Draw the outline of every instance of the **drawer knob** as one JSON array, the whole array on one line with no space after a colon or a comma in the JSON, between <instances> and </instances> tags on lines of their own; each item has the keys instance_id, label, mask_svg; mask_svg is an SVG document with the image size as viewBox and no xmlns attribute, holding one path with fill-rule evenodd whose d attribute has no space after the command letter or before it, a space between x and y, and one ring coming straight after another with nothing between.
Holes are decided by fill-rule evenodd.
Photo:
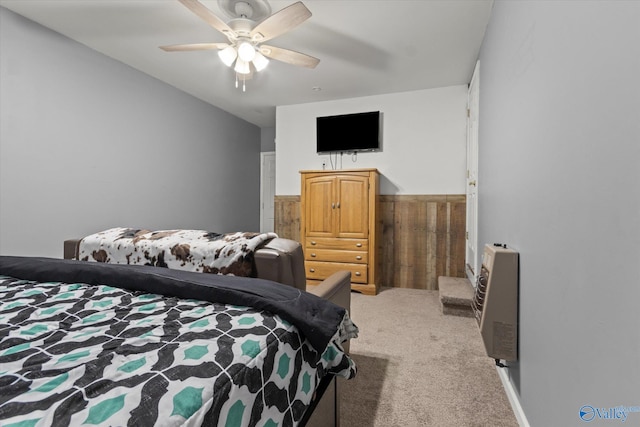
<instances>
[{"instance_id":1,"label":"drawer knob","mask_svg":"<svg viewBox=\"0 0 640 427\"><path fill-rule=\"evenodd\" d=\"M310 270L311 273L314 273L315 271L314 267L313 269L312 267Z\"/></svg>"},{"instance_id":2,"label":"drawer knob","mask_svg":"<svg viewBox=\"0 0 640 427\"><path fill-rule=\"evenodd\" d=\"M358 270L357 272L355 272L356 277L357 276L361 276L361 274Z\"/></svg>"},{"instance_id":3,"label":"drawer knob","mask_svg":"<svg viewBox=\"0 0 640 427\"><path fill-rule=\"evenodd\" d=\"M358 243L357 242L356 247L362 247L362 243Z\"/></svg>"},{"instance_id":4,"label":"drawer knob","mask_svg":"<svg viewBox=\"0 0 640 427\"><path fill-rule=\"evenodd\" d=\"M311 257L316 257L316 254L315 253L311 253Z\"/></svg>"},{"instance_id":5,"label":"drawer knob","mask_svg":"<svg viewBox=\"0 0 640 427\"><path fill-rule=\"evenodd\" d=\"M311 245L316 245L316 242L315 241L311 241Z\"/></svg>"},{"instance_id":6,"label":"drawer knob","mask_svg":"<svg viewBox=\"0 0 640 427\"><path fill-rule=\"evenodd\" d=\"M356 256L356 260L362 260L362 256L358 256L360 255Z\"/></svg>"}]
</instances>

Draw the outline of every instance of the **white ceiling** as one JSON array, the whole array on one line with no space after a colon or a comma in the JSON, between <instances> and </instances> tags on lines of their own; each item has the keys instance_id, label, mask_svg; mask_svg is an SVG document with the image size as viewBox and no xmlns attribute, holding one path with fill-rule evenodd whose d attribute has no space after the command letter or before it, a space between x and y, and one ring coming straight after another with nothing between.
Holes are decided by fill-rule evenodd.
<instances>
[{"instance_id":1,"label":"white ceiling","mask_svg":"<svg viewBox=\"0 0 640 427\"><path fill-rule=\"evenodd\" d=\"M180 52L165 52L157 47L163 45L206 42L227 42L226 38L176 0L0 0L0 5L171 85L261 127L275 126L275 106L332 100L465 84L469 82L491 11L493 0L303 0L313 16L290 32L269 41L271 45L299 51L319 58L321 63L314 69L302 68L272 60L266 69L247 82L246 93L234 87L234 72L222 64L214 51ZM205 0L201 2L224 20L229 20L214 0ZM295 1L271 0L272 14Z\"/></svg>"}]
</instances>

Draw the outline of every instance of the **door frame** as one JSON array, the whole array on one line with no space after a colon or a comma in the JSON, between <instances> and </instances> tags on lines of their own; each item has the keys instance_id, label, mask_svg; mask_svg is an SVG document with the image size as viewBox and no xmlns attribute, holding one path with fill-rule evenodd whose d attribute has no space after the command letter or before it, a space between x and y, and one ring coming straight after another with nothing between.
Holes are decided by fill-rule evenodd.
<instances>
[{"instance_id":1,"label":"door frame","mask_svg":"<svg viewBox=\"0 0 640 427\"><path fill-rule=\"evenodd\" d=\"M275 198L275 163L276 159L274 150L269 152L260 152L260 171L261 176L260 183L260 232L275 231L266 229L275 227L275 212L273 213L274 223L271 227L265 227L264 223L266 218L265 212L267 203L266 198L271 194L267 191L271 183L266 182L273 178L273 193L271 196ZM273 176L265 176L268 169L264 167L266 161L268 161L272 163Z\"/></svg>"},{"instance_id":2,"label":"door frame","mask_svg":"<svg viewBox=\"0 0 640 427\"><path fill-rule=\"evenodd\" d=\"M479 273L478 262L478 188L478 144L479 93L480 63L479 59L476 63L468 90L467 101L467 146L466 189L467 201L466 205L465 264L465 269L468 279L474 284ZM473 197L468 196L473 192Z\"/></svg>"}]
</instances>

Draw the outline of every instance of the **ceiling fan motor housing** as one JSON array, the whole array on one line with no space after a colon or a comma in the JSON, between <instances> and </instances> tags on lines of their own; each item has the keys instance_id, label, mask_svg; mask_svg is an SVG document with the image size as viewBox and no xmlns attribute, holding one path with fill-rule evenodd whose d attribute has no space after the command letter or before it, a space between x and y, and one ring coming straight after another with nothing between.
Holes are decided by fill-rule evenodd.
<instances>
[{"instance_id":1,"label":"ceiling fan motor housing","mask_svg":"<svg viewBox=\"0 0 640 427\"><path fill-rule=\"evenodd\" d=\"M230 18L236 18L245 17L254 21L259 22L271 15L271 8L269 4L266 0L218 0L218 4L221 10Z\"/></svg>"},{"instance_id":2,"label":"ceiling fan motor housing","mask_svg":"<svg viewBox=\"0 0 640 427\"><path fill-rule=\"evenodd\" d=\"M235 33L234 37L235 39L246 38L250 38L251 31L255 25L255 22L249 19L245 18L237 18L229 21L228 25L232 28Z\"/></svg>"}]
</instances>

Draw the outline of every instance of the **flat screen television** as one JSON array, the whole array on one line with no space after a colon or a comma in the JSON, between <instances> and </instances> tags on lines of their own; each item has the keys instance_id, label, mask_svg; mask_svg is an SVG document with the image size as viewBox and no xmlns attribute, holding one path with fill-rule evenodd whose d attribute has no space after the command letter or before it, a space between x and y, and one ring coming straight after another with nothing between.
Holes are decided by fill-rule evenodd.
<instances>
[{"instance_id":1,"label":"flat screen television","mask_svg":"<svg viewBox=\"0 0 640 427\"><path fill-rule=\"evenodd\" d=\"M332 116L316 117L317 153L370 151L375 151L380 150L381 144L380 145L381 114L379 111L367 112Z\"/></svg>"}]
</instances>

